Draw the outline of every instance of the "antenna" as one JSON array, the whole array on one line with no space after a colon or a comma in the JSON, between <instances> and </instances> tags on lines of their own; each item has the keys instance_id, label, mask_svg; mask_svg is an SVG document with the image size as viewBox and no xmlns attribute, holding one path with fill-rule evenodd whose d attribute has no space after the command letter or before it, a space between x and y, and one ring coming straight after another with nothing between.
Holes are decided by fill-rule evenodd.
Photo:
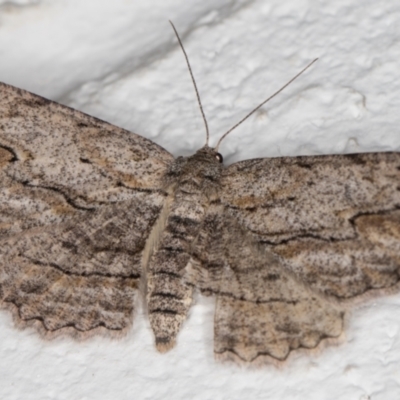
<instances>
[{"instance_id":1,"label":"antenna","mask_svg":"<svg viewBox=\"0 0 400 400\"><path fill-rule=\"evenodd\" d=\"M216 152L218 149L223 139L230 133L240 125L254 113L266 103L269 101L281 92L295 80L302 74L318 60L318 57L311 62L296 75L290 80L282 87L272 95L265 100L250 112L243 118L226 132L222 136L219 140L215 148Z\"/></svg>"},{"instance_id":2,"label":"antenna","mask_svg":"<svg viewBox=\"0 0 400 400\"><path fill-rule=\"evenodd\" d=\"M199 92L197 87L189 60L178 33L174 25L171 21L169 21L174 31L180 46L184 54L189 71L194 87L196 94L199 106L205 126L206 132L206 145L208 145L209 141L209 130L208 125L203 108L200 97Z\"/></svg>"}]
</instances>

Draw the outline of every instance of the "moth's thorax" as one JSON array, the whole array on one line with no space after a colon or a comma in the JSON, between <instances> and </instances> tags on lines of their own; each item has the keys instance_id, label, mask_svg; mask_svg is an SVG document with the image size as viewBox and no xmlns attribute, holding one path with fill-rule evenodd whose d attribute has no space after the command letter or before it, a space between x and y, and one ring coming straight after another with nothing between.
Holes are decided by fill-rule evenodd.
<instances>
[{"instance_id":1,"label":"moth's thorax","mask_svg":"<svg viewBox=\"0 0 400 400\"><path fill-rule=\"evenodd\" d=\"M219 186L219 180L223 167L222 163L219 161L218 154L215 150L207 146L205 146L189 157L178 157L169 168L166 175L166 179L169 185L174 187L176 190L189 193L201 193L207 196L211 195L217 191Z\"/></svg>"}]
</instances>

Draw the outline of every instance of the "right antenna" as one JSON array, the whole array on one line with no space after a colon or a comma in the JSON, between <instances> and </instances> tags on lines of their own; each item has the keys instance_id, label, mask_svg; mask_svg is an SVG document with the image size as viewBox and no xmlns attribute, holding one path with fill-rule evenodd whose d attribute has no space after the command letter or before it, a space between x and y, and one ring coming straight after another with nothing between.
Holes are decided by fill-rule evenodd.
<instances>
[{"instance_id":1,"label":"right antenna","mask_svg":"<svg viewBox=\"0 0 400 400\"><path fill-rule=\"evenodd\" d=\"M265 104L281 92L295 80L309 68L319 59L317 58L311 62L303 69L282 87L272 95L265 100L250 112L243 118L226 132L222 136L219 140L215 148L216 152L218 149L223 139L247 119L255 112Z\"/></svg>"}]
</instances>

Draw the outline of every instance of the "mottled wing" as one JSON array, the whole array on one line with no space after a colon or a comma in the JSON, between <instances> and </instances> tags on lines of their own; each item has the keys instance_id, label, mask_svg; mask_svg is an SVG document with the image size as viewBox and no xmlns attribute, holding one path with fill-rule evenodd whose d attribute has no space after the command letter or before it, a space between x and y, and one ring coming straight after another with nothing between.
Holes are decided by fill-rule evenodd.
<instances>
[{"instance_id":1,"label":"mottled wing","mask_svg":"<svg viewBox=\"0 0 400 400\"><path fill-rule=\"evenodd\" d=\"M135 295L141 273L141 256L150 230L162 207L165 195L162 189L161 178L173 158L169 153L149 140L74 110L5 84L0 85L0 304L13 310L16 321L21 325L33 325L49 337L63 332L82 337L100 331L118 334L126 330L132 321Z\"/></svg>"},{"instance_id":2,"label":"mottled wing","mask_svg":"<svg viewBox=\"0 0 400 400\"><path fill-rule=\"evenodd\" d=\"M368 154L283 158L250 160L232 165L225 170L222 180L222 190L218 213L209 216L194 257L194 279L203 291L217 294L215 337L215 352L224 356L234 355L245 361L252 361L261 356L269 356L278 360L286 359L291 350L299 347L314 348L322 339L338 337L342 333L344 305L363 294L397 289L400 278L400 153L375 153ZM210 249L205 257L200 254L203 241ZM218 237L216 223L222 236Z\"/></svg>"},{"instance_id":3,"label":"mottled wing","mask_svg":"<svg viewBox=\"0 0 400 400\"><path fill-rule=\"evenodd\" d=\"M211 207L204 221L203 228L193 248L191 266L188 277L190 283L200 289L203 294L217 296L214 325L214 350L216 357L224 360L229 359L236 361L252 362L266 358L282 361L286 359L291 350L301 347L314 349L323 338L338 338L341 334L343 326L344 312L337 306L305 285L293 274L282 266L279 257L257 242L251 234L245 230L231 214L224 212L224 207L219 204Z\"/></svg>"},{"instance_id":4,"label":"mottled wing","mask_svg":"<svg viewBox=\"0 0 400 400\"><path fill-rule=\"evenodd\" d=\"M306 283L321 292L343 300L364 294L367 290L393 287L399 280L400 252L400 153L371 153L365 154L320 156L251 160L237 163L227 168L223 181L223 192L221 200L226 210L236 217L242 226L271 251L279 256L289 270L293 271Z\"/></svg>"}]
</instances>

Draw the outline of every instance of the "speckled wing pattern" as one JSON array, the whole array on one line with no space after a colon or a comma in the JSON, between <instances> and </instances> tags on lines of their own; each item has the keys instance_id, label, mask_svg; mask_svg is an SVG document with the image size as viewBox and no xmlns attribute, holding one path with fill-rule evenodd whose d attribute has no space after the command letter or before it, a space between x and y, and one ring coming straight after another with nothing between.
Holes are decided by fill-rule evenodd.
<instances>
[{"instance_id":1,"label":"speckled wing pattern","mask_svg":"<svg viewBox=\"0 0 400 400\"><path fill-rule=\"evenodd\" d=\"M398 289L400 277L400 153L372 153L365 154L291 157L249 160L233 164L223 171L221 182L221 198L205 218L204 229L196 243L193 264L192 278L204 293L218 296L215 320L215 354L222 358L249 362L261 359L285 360L293 349L314 348L324 339L336 339L342 334L345 311L354 301L373 293L384 293Z\"/></svg>"},{"instance_id":2,"label":"speckled wing pattern","mask_svg":"<svg viewBox=\"0 0 400 400\"><path fill-rule=\"evenodd\" d=\"M83 337L100 331L115 334L123 333L132 323L135 296L141 276L141 256L151 229L160 212L165 198L161 178L174 157L149 140L69 108L5 84L0 85L0 304L12 310L16 323L21 326L33 325L44 335L49 337L62 333Z\"/></svg>"},{"instance_id":3,"label":"speckled wing pattern","mask_svg":"<svg viewBox=\"0 0 400 400\"><path fill-rule=\"evenodd\" d=\"M83 338L99 332L115 335L124 333L132 324L136 296L140 288L158 351L171 350L190 309L194 289L217 297L215 317L215 353L218 358L245 362L284 361L295 348L311 349L342 336L347 308L357 300L373 294L398 290L400 265L400 153L381 153L246 160L224 168L217 151L206 145L191 156L177 158L147 139L11 86L0 84L0 306L11 309L18 326L35 326L47 338L63 333Z\"/></svg>"}]
</instances>

